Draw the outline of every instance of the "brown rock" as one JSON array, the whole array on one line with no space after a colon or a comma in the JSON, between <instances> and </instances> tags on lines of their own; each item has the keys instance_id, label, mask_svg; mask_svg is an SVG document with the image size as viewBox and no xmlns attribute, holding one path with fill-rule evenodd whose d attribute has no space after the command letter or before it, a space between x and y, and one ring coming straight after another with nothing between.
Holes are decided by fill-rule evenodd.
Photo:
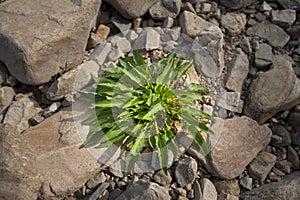
<instances>
[{"instance_id":1,"label":"brown rock","mask_svg":"<svg viewBox=\"0 0 300 200\"><path fill-rule=\"evenodd\" d=\"M215 186L218 192L218 194L227 194L232 195L239 196L240 192L240 189L238 180L226 180L222 181L219 181L214 183Z\"/></svg>"},{"instance_id":2,"label":"brown rock","mask_svg":"<svg viewBox=\"0 0 300 200\"><path fill-rule=\"evenodd\" d=\"M241 117L225 120L218 118L211 128L214 132L214 134L208 136L208 142L210 145L212 160L204 159L199 156L199 157L204 163L207 169L216 176L226 179L232 179L238 176L243 172L245 168L266 145L270 142L271 136L271 130L266 126L261 126L255 121L247 117Z\"/></svg>"},{"instance_id":3,"label":"brown rock","mask_svg":"<svg viewBox=\"0 0 300 200\"><path fill-rule=\"evenodd\" d=\"M91 29L94 24L101 0L80 1L60 0L56 0L49 2L37 0L12 0L0 5L0 60L4 62L12 75L22 82L28 84L37 85L48 82L54 75L61 72L67 68L79 63L85 52L86 43Z\"/></svg>"},{"instance_id":4,"label":"brown rock","mask_svg":"<svg viewBox=\"0 0 300 200\"><path fill-rule=\"evenodd\" d=\"M101 41L105 41L107 38L110 32L110 28L109 27L102 24L100 24L97 29L96 34L103 40Z\"/></svg>"},{"instance_id":5,"label":"brown rock","mask_svg":"<svg viewBox=\"0 0 300 200\"><path fill-rule=\"evenodd\" d=\"M10 87L8 87L4 86L6 87L1 87L0 90L0 114L2 114L6 109L7 108L9 107L12 102L15 95L14 89Z\"/></svg>"}]
</instances>

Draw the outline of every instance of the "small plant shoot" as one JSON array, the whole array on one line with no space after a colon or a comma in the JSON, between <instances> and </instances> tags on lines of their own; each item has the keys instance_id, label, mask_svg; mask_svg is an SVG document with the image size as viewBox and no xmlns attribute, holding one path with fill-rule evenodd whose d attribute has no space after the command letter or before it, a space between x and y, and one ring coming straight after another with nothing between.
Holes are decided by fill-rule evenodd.
<instances>
[{"instance_id":1,"label":"small plant shoot","mask_svg":"<svg viewBox=\"0 0 300 200\"><path fill-rule=\"evenodd\" d=\"M188 69L192 66L192 62L185 61L174 53L169 54L168 56L159 60L156 64L152 65L147 64L144 59L137 50L133 50L133 55L123 58L119 58L117 68L103 68L104 74L99 78L95 78L97 86L96 92L89 94L94 96L93 108L97 114L88 118L83 123L92 127L85 141L80 148L94 146L98 148L108 147L114 144L127 151L125 162L125 176L131 171L140 154L146 149L152 148L153 151L157 151L160 166L166 173L168 162L169 153L172 153L175 159L178 155L178 148L174 141L176 135L176 131L175 123L180 123L186 133L191 135L194 139L195 143L199 146L203 155L210 157L209 150L202 134L210 134L212 132L204 121L211 121L213 117L194 106L197 104L203 104L205 100L204 95L208 95L209 92L207 88L199 84L192 83L179 90L179 82L186 73Z\"/></svg>"}]
</instances>

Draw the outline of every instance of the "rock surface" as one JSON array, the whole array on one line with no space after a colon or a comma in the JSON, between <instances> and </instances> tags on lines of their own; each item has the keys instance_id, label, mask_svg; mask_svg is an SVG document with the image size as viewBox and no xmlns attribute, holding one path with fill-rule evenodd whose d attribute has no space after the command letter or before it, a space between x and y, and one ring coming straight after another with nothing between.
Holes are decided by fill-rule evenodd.
<instances>
[{"instance_id":1,"label":"rock surface","mask_svg":"<svg viewBox=\"0 0 300 200\"><path fill-rule=\"evenodd\" d=\"M169 200L170 198L167 189L164 188L155 183L151 183L140 180L139 180L126 188L126 191L119 196L116 200L123 200L142 199L160 199Z\"/></svg>"},{"instance_id":2,"label":"rock surface","mask_svg":"<svg viewBox=\"0 0 300 200\"><path fill-rule=\"evenodd\" d=\"M197 172L197 162L192 158L188 157L188 158L181 159L178 163L177 167L176 165L175 175L177 183L182 187L183 187L189 184L193 183L194 179L195 180Z\"/></svg>"},{"instance_id":3,"label":"rock surface","mask_svg":"<svg viewBox=\"0 0 300 200\"><path fill-rule=\"evenodd\" d=\"M283 29L276 25L272 24L262 23L260 23L252 27L248 28L247 33L248 35L253 36L258 36L268 41L273 47L277 47L281 48L285 46L290 39L290 37Z\"/></svg>"},{"instance_id":4,"label":"rock surface","mask_svg":"<svg viewBox=\"0 0 300 200\"><path fill-rule=\"evenodd\" d=\"M256 1L254 0L220 0L221 4L230 8L237 9L245 7L250 5Z\"/></svg>"},{"instance_id":5,"label":"rock surface","mask_svg":"<svg viewBox=\"0 0 300 200\"><path fill-rule=\"evenodd\" d=\"M235 34L239 34L244 30L246 23L246 15L242 13L241 14L233 13L226 13L223 17L222 15L221 24L229 33L230 34L234 35Z\"/></svg>"},{"instance_id":6,"label":"rock surface","mask_svg":"<svg viewBox=\"0 0 300 200\"><path fill-rule=\"evenodd\" d=\"M151 7L151 6L155 4L158 0L105 0L105 1L113 6L117 11L121 13L123 17L130 19L138 18L139 17L145 14Z\"/></svg>"},{"instance_id":7,"label":"rock surface","mask_svg":"<svg viewBox=\"0 0 300 200\"><path fill-rule=\"evenodd\" d=\"M283 179L281 181L264 185L260 187L244 193L241 195L241 199L244 200L258 200L256 199L265 200L270 200L268 199L277 200L298 200L300 197L300 193L299 189L300 185L300 172L296 172L287 176Z\"/></svg>"},{"instance_id":8,"label":"rock surface","mask_svg":"<svg viewBox=\"0 0 300 200\"><path fill-rule=\"evenodd\" d=\"M184 11L180 16L179 19L179 23L182 28L182 32L192 37L194 37L201 31L211 26L216 26L193 13L188 11Z\"/></svg>"},{"instance_id":9,"label":"rock surface","mask_svg":"<svg viewBox=\"0 0 300 200\"><path fill-rule=\"evenodd\" d=\"M20 81L27 84L38 85L50 81L51 77L71 66L79 63L84 54L87 40L97 14L101 0L82 1L63 1L59 0L53 1L50 6L47 2L36 0L13 0L0 5L0 18L2 19L0 23L0 58L6 65L11 74L15 76ZM16 22L20 22L16 27Z\"/></svg>"},{"instance_id":10,"label":"rock surface","mask_svg":"<svg viewBox=\"0 0 300 200\"><path fill-rule=\"evenodd\" d=\"M271 117L276 113L282 110L288 109L300 103L300 80L296 76L293 70L291 63L287 60L285 56L278 56L273 60L273 64L270 71L259 73L258 77L254 80L250 86L248 97L246 101L244 112L247 115L255 119L260 123L264 122Z\"/></svg>"},{"instance_id":11,"label":"rock surface","mask_svg":"<svg viewBox=\"0 0 300 200\"><path fill-rule=\"evenodd\" d=\"M270 45L263 43L261 44L259 44L257 49L255 53L255 63L258 68L264 67L269 65L272 64L273 58L272 47Z\"/></svg>"},{"instance_id":12,"label":"rock surface","mask_svg":"<svg viewBox=\"0 0 300 200\"><path fill-rule=\"evenodd\" d=\"M247 165L255 158L258 153L262 149L270 142L271 136L271 131L268 127L264 126L259 126L257 122L249 118L245 117L239 117L241 118L236 118L224 120L219 118L215 119L218 120L211 127L215 134L209 136L208 140L210 145L212 160L203 160L204 157L198 156L204 163L207 169L214 174L214 175L224 179L232 179L240 175L244 170Z\"/></svg>"},{"instance_id":13,"label":"rock surface","mask_svg":"<svg viewBox=\"0 0 300 200\"><path fill-rule=\"evenodd\" d=\"M9 107L12 102L15 95L15 93L13 89L14 88L8 87L4 86L6 87L1 87L0 90L0 114L4 113L2 112L4 111Z\"/></svg>"}]
</instances>

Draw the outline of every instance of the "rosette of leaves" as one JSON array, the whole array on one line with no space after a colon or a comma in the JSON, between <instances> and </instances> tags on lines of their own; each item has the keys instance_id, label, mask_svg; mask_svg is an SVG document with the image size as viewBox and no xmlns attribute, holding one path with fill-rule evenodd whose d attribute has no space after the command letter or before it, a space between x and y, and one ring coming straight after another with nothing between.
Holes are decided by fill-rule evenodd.
<instances>
[{"instance_id":1,"label":"rosette of leaves","mask_svg":"<svg viewBox=\"0 0 300 200\"><path fill-rule=\"evenodd\" d=\"M95 146L99 148L107 147L116 144L122 148L128 150L125 162L125 175L130 172L143 149L151 147L153 150L157 150L160 166L166 172L168 161L168 152L172 152L175 159L177 156L178 150L174 140L176 133L175 123L179 122L183 125L183 129L192 136L204 155L209 156L209 150L201 133L209 134L211 131L206 124L200 119L213 120L210 115L200 110L195 108L195 102L204 103L204 95L209 93L207 88L199 84L191 83L183 89L178 89L178 83L192 65L192 62L185 62L174 53L160 60L153 66L148 65L138 51L134 50L133 55L123 58L119 58L117 68L103 68L104 75L96 79L97 87L96 92L92 94L95 100L93 107L97 114L87 119L82 123L93 126L81 148L86 147Z\"/></svg>"}]
</instances>

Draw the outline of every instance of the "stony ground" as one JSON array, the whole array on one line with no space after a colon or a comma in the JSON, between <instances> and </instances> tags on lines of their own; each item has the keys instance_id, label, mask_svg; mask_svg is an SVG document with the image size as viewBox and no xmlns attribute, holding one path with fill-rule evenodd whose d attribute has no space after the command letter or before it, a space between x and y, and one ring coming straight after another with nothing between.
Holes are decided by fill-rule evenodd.
<instances>
[{"instance_id":1,"label":"stony ground","mask_svg":"<svg viewBox=\"0 0 300 200\"><path fill-rule=\"evenodd\" d=\"M98 0L84 1L56 1L50 6L37 0L10 0L0 1L0 112L1 116L0 133L0 178L0 199L176 199L215 200L255 199L293 200L300 199L300 161L300 14L300 0L272 0L268 1L242 0L221 0L217 1L195 0L115 0L102 2ZM114 146L96 151L78 148L89 129L78 122L86 112L87 106L78 101L78 90L82 90L91 83L92 76L98 76L101 68L114 66L118 57L126 55L134 49L140 49L147 62L158 58L160 54L175 51L183 58L194 61L194 68L185 76L185 81L196 82L204 80L211 92L211 101L205 105L206 112L212 112L217 121L211 127L215 134L208 138L213 160L206 160L191 139L184 134L178 134L176 141L180 148L180 157L170 162L167 176L159 169L155 153L142 158L130 176L124 177L121 171L124 166L118 149Z\"/></svg>"}]
</instances>

